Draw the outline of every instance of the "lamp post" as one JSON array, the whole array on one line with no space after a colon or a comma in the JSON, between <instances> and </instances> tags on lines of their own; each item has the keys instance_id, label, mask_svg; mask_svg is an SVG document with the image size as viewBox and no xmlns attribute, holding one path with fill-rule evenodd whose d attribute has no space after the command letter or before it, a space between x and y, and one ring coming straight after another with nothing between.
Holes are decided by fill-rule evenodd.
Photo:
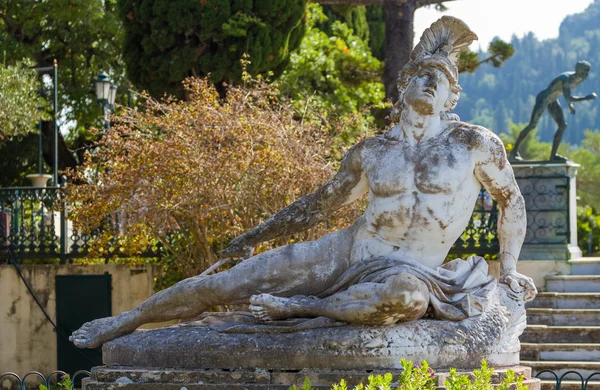
<instances>
[{"instance_id":1,"label":"lamp post","mask_svg":"<svg viewBox=\"0 0 600 390\"><path fill-rule=\"evenodd\" d=\"M110 122L108 118L109 112L114 106L117 90L117 86L113 84L108 75L103 70L98 74L96 82L95 80L97 102L101 104L102 108L105 129L110 129Z\"/></svg>"}]
</instances>

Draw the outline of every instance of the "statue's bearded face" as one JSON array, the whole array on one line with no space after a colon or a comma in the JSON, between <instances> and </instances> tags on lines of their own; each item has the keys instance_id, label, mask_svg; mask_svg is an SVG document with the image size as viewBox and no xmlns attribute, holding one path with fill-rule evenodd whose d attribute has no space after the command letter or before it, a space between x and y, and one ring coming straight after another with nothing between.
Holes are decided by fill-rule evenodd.
<instances>
[{"instance_id":1,"label":"statue's bearded face","mask_svg":"<svg viewBox=\"0 0 600 390\"><path fill-rule=\"evenodd\" d=\"M408 105L412 106L415 111L423 115L436 115L446 110L445 107L449 99L451 93L449 81L443 71L433 67L423 67L412 77L409 83L404 96L405 101Z\"/></svg>"}]
</instances>

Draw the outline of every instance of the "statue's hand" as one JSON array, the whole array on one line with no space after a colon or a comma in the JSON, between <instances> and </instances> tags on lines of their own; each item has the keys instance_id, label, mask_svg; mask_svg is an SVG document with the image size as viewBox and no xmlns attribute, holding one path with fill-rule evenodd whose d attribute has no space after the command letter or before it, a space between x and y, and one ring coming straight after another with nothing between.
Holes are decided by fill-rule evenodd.
<instances>
[{"instance_id":1,"label":"statue's hand","mask_svg":"<svg viewBox=\"0 0 600 390\"><path fill-rule=\"evenodd\" d=\"M594 92L592 93L587 96L588 100L595 100L597 98L597 94Z\"/></svg>"},{"instance_id":2,"label":"statue's hand","mask_svg":"<svg viewBox=\"0 0 600 390\"><path fill-rule=\"evenodd\" d=\"M537 290L534 283L532 279L513 270L505 273L500 277L500 282L505 284L509 286L515 293L524 292L524 301L528 302L534 299L537 294Z\"/></svg>"},{"instance_id":3,"label":"statue's hand","mask_svg":"<svg viewBox=\"0 0 600 390\"><path fill-rule=\"evenodd\" d=\"M226 249L220 252L220 257L223 258L229 257L246 259L252 256L254 252L254 246L248 245L245 241L246 236L243 234L234 239L230 243Z\"/></svg>"},{"instance_id":4,"label":"statue's hand","mask_svg":"<svg viewBox=\"0 0 600 390\"><path fill-rule=\"evenodd\" d=\"M577 112L576 111L573 104L571 103L569 103L569 108L572 115L573 115Z\"/></svg>"}]
</instances>

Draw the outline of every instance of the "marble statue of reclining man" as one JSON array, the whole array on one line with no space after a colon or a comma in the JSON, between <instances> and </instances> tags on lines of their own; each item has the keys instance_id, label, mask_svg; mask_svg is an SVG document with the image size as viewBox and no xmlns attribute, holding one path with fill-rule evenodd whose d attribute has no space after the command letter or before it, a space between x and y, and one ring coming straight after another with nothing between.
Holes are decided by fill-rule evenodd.
<instances>
[{"instance_id":1,"label":"marble statue of reclining man","mask_svg":"<svg viewBox=\"0 0 600 390\"><path fill-rule=\"evenodd\" d=\"M461 320L480 314L487 290L496 280L488 275L484 259L455 260L441 267L451 246L467 226L482 185L499 204L498 234L500 245L501 281L530 301L537 294L532 280L516 271L516 263L526 230L525 206L501 141L490 130L461 122L450 112L459 99L457 57L476 37L461 20L445 16L426 30L400 75L398 83L400 97L394 109L400 122L383 135L364 139L347 152L336 175L315 192L302 197L256 227L234 239L221 256L248 258L229 270L209 276L188 278L154 295L131 311L89 322L73 333L71 339L77 347L95 348L110 340L132 332L143 324L196 317L214 305L249 303L255 316L264 320L322 316L353 324L382 325L419 319L425 315L448 320ZM368 192L370 202L366 212L351 226L324 236L314 241L289 244L251 257L255 244L311 228L344 205L354 201Z\"/></svg>"}]
</instances>

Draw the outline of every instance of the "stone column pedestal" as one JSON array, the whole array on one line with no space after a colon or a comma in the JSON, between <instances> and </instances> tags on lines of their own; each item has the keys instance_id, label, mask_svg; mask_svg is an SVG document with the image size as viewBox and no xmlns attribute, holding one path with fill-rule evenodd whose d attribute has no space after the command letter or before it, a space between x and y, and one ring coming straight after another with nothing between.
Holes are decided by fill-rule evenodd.
<instances>
[{"instance_id":1,"label":"stone column pedestal","mask_svg":"<svg viewBox=\"0 0 600 390\"><path fill-rule=\"evenodd\" d=\"M562 162L512 161L512 166L519 186L525 200L527 213L527 232L520 256L520 260L570 260L582 257L582 252L577 243L576 175L579 165L570 161Z\"/></svg>"}]
</instances>

